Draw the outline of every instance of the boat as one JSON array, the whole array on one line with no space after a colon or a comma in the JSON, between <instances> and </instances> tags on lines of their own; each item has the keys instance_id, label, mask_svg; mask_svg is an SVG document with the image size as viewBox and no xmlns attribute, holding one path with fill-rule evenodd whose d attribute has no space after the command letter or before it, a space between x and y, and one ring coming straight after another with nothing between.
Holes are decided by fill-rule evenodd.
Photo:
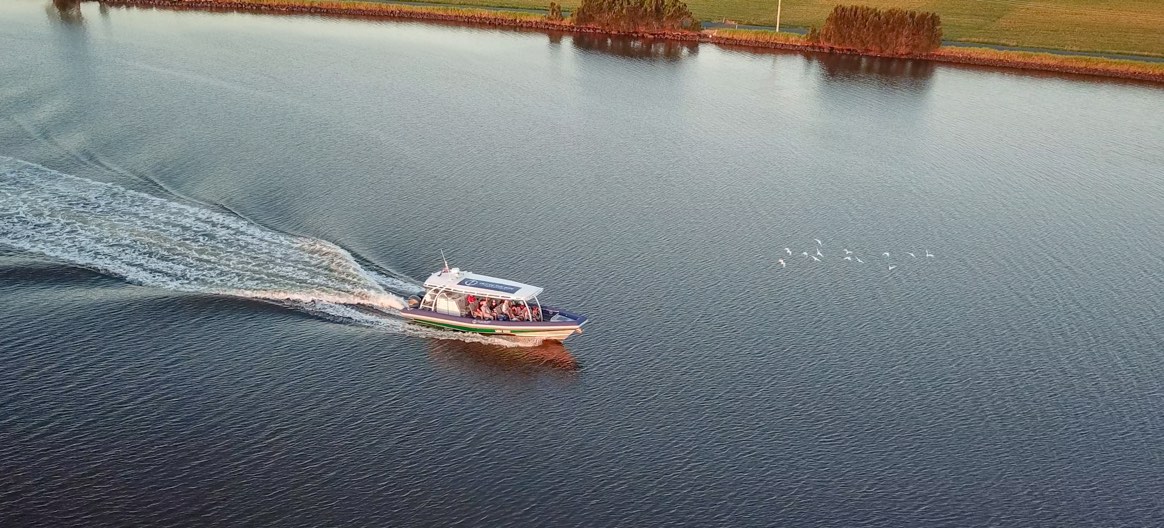
<instances>
[{"instance_id":1,"label":"boat","mask_svg":"<svg viewBox=\"0 0 1164 528\"><path fill-rule=\"evenodd\" d=\"M580 334L587 321L587 316L540 304L538 295L544 292L542 288L505 279L477 274L446 266L433 274L424 282L424 293L410 298L407 307L400 311L401 316L415 323L443 329L496 336L561 341L574 334ZM506 316L494 317L489 309L480 310L482 301L486 307L495 304L512 308Z\"/></svg>"}]
</instances>

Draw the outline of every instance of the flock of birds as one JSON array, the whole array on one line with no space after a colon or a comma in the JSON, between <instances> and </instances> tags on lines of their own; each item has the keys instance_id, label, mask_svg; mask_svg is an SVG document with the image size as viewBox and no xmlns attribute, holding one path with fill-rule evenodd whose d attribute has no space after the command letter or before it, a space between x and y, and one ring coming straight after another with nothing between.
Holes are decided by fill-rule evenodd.
<instances>
[{"instance_id":1,"label":"flock of birds","mask_svg":"<svg viewBox=\"0 0 1164 528\"><path fill-rule=\"evenodd\" d=\"M811 254L807 251L801 252L800 254L807 262L810 258L812 261L819 262L826 257L822 252L823 244L820 239L813 239L816 243L815 252ZM853 262L859 264L863 264L866 262L853 252L848 249L843 249L844 255L842 260ZM899 266L890 261L891 255L889 252L884 252L880 255L885 259L884 263L890 272ZM921 258L934 258L935 256L927 248ZM785 247L784 251L789 259L795 254L791 248ZM788 265L783 257L776 260L783 269ZM903 252L913 259L919 258L918 255L912 252Z\"/></svg>"}]
</instances>

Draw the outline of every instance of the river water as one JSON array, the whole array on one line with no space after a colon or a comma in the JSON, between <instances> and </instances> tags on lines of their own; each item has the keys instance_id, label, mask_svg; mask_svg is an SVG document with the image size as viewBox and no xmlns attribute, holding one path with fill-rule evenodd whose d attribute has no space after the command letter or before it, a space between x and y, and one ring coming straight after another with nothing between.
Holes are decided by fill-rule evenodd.
<instances>
[{"instance_id":1,"label":"river water","mask_svg":"<svg viewBox=\"0 0 1164 528\"><path fill-rule=\"evenodd\" d=\"M664 524L744 526L1144 526L1164 524L1164 92L1150 85L901 61L739 51L414 23L119 9L88 5L64 15L38 0L0 3L0 460L0 525L445 525L648 526ZM457 267L544 285L547 300L590 315L586 333L559 345L516 347L410 327L391 315L391 304L439 266L441 249Z\"/></svg>"}]
</instances>

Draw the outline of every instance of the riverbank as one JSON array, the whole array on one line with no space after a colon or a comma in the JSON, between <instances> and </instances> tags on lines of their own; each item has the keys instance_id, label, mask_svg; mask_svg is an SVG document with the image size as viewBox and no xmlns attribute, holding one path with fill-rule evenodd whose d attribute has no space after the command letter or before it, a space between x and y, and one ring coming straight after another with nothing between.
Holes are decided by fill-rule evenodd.
<instances>
[{"instance_id":1,"label":"riverbank","mask_svg":"<svg viewBox=\"0 0 1164 528\"><path fill-rule=\"evenodd\" d=\"M303 14L373 18L426 20L550 31L603 34L755 48L878 56L809 43L798 35L759 30L707 30L700 33L688 32L618 32L595 27L574 25L567 20L552 22L539 13L457 7L427 6L355 1L268 0L100 0L103 4L112 6L266 13ZM910 58L964 64L1024 69L1131 79L1164 83L1164 64L1103 58L1066 56L1041 53L1002 51L984 48L944 47L933 53Z\"/></svg>"},{"instance_id":2,"label":"riverbank","mask_svg":"<svg viewBox=\"0 0 1164 528\"><path fill-rule=\"evenodd\" d=\"M1080 0L942 0L863 0L859 2L844 2L836 0L796 0L782 3L781 28L819 26L837 4L857 3L883 9L896 8L935 12L941 15L944 38L977 47L999 46L1107 54L1164 57L1164 3L1145 0L1106 0L1102 2L1084 2ZM751 0L685 0L694 17L709 22L716 22L747 29L772 29L775 23L777 1L756 2ZM546 10L549 0L420 0L424 2L460 6ZM576 7L581 0L561 0L566 12Z\"/></svg>"},{"instance_id":3,"label":"riverbank","mask_svg":"<svg viewBox=\"0 0 1164 528\"><path fill-rule=\"evenodd\" d=\"M1046 53L957 46L944 46L932 53L911 58L961 64L1033 70L1140 80L1164 83L1164 63L1088 56L1076 56ZM705 32L705 41L716 44L781 49L880 56L875 54L861 53L811 44L798 35L758 30L714 30Z\"/></svg>"}]
</instances>

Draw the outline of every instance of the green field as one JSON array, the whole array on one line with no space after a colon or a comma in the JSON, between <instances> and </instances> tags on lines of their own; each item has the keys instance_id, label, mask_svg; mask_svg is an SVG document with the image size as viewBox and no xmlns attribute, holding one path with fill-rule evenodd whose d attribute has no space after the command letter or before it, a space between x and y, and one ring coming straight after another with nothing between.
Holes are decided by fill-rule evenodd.
<instances>
[{"instance_id":1,"label":"green field","mask_svg":"<svg viewBox=\"0 0 1164 528\"><path fill-rule=\"evenodd\" d=\"M836 4L861 4L885 8L895 7L936 12L942 17L945 38L953 40L1019 46L1164 56L1164 0L783 0L782 25L795 26L822 25L827 14ZM774 25L777 0L686 0L695 15L706 21L733 20L742 24ZM549 0L434 0L465 5L535 8L547 8ZM563 5L570 8L578 4L578 0L564 0Z\"/></svg>"}]
</instances>

